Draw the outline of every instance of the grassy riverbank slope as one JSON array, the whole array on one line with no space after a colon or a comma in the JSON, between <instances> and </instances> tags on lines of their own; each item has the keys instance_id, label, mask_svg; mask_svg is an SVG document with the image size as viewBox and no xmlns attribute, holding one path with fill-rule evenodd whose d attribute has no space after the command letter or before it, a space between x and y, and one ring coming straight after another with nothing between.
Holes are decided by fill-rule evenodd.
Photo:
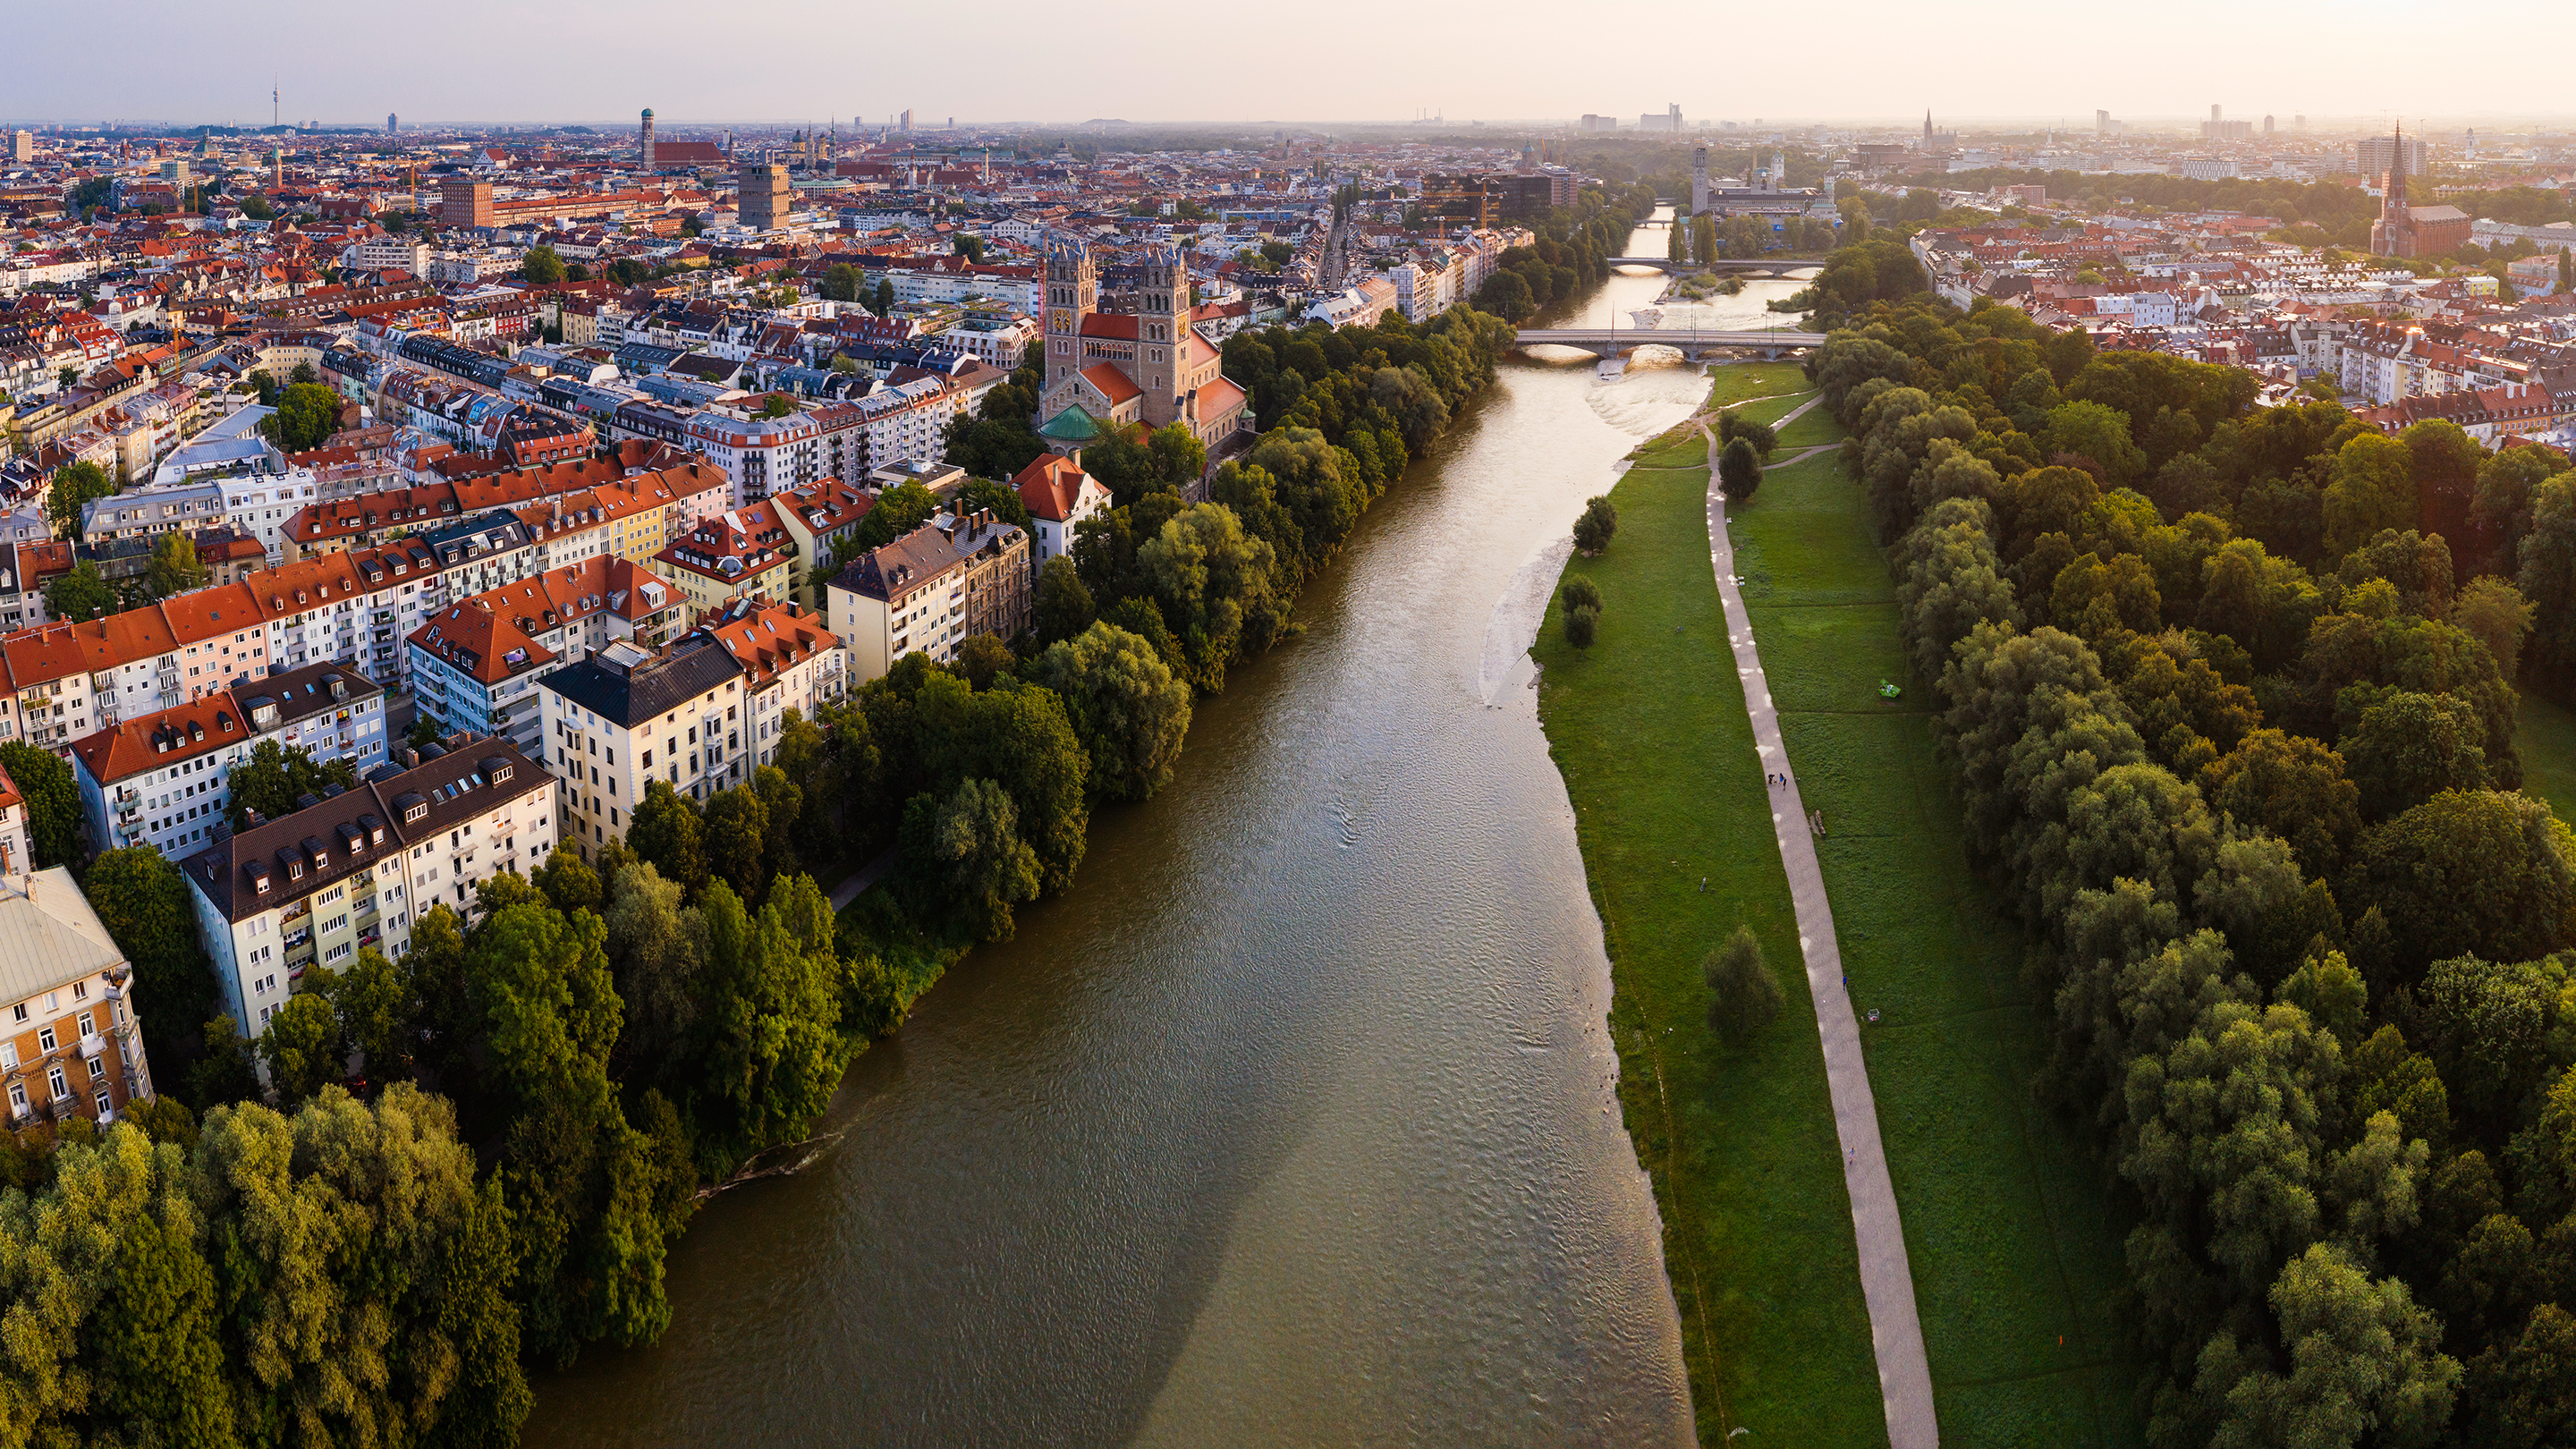
<instances>
[{"instance_id":1,"label":"grassy riverbank slope","mask_svg":"<svg viewBox=\"0 0 2576 1449\"><path fill-rule=\"evenodd\" d=\"M1998 901L1966 870L1959 810L1934 751L1931 684L1908 676L1888 570L1868 531L1862 493L1831 453L1772 473L1734 526L1738 570L1804 803L1823 812L1830 833L1817 844L1855 1007L1880 1019L1864 1026L1864 1048L1906 1236L1945 1446L2136 1444L2133 1367L2117 1358L2123 1225L2110 1221L2096 1168L2073 1137L2034 1105L2028 1085L2043 1049L2038 1010L2018 978L2023 941ZM1841 434L1820 407L1792 425L1801 442L1833 442ZM1768 834L1742 842L1746 854L1772 855ZM1882 679L1904 686L1899 701L1879 696Z\"/></svg>"},{"instance_id":2,"label":"grassy riverbank slope","mask_svg":"<svg viewBox=\"0 0 2576 1449\"><path fill-rule=\"evenodd\" d=\"M1619 534L1601 558L1573 558L1566 573L1591 577L1606 599L1597 642L1588 652L1565 645L1554 605L1533 651L1542 668L1541 718L1577 813L1578 835L1612 966L1624 1117L1655 1187L1702 1443L1716 1445L1741 1426L1754 1444L1883 1445L1884 1421L1812 1004L1807 995L1784 873L1771 843L1770 808L1711 580L1704 514L1706 467L1637 467L1614 488ZM1779 1021L1750 1049L1725 1053L1708 1034L1701 958L1741 922L1757 932L1788 996ZM1735 397L1802 387L1792 368L1778 386L1732 386Z\"/></svg>"}]
</instances>

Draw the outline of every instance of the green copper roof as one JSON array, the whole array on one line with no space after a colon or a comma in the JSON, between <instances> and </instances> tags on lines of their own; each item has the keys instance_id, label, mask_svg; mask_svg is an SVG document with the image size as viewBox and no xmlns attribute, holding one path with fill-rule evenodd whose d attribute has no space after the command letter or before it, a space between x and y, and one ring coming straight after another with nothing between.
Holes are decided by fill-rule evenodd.
<instances>
[{"instance_id":1,"label":"green copper roof","mask_svg":"<svg viewBox=\"0 0 2576 1449\"><path fill-rule=\"evenodd\" d=\"M1064 409L1038 429L1039 435L1049 439L1068 441L1084 441L1098 438L1103 434L1097 423L1080 404L1073 404Z\"/></svg>"}]
</instances>

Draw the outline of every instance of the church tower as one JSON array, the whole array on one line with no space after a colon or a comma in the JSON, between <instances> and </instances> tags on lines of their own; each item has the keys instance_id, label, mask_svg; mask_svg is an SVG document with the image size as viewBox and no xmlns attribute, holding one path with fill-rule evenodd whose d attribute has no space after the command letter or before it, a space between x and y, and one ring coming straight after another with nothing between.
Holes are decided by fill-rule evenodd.
<instances>
[{"instance_id":1,"label":"church tower","mask_svg":"<svg viewBox=\"0 0 2576 1449\"><path fill-rule=\"evenodd\" d=\"M641 115L639 144L641 169L648 172L656 170L655 118L653 109L643 108Z\"/></svg>"},{"instance_id":2,"label":"church tower","mask_svg":"<svg viewBox=\"0 0 2576 1449\"><path fill-rule=\"evenodd\" d=\"M1099 273L1085 243L1077 239L1050 237L1046 243L1045 388L1050 391L1063 379L1081 370L1080 336L1083 320L1097 309Z\"/></svg>"},{"instance_id":3,"label":"church tower","mask_svg":"<svg viewBox=\"0 0 2576 1449\"><path fill-rule=\"evenodd\" d=\"M1132 371L1133 380L1158 403L1168 398L1177 417L1184 393L1180 346L1189 337L1190 285L1181 252L1175 247L1157 242L1146 249L1145 277L1139 295L1140 344L1145 350Z\"/></svg>"},{"instance_id":4,"label":"church tower","mask_svg":"<svg viewBox=\"0 0 2576 1449\"><path fill-rule=\"evenodd\" d=\"M2383 197L2382 216L2372 226L2371 248L2374 254L2393 256L2412 256L2416 251L2412 213L2406 190L2402 121L2395 129Z\"/></svg>"}]
</instances>

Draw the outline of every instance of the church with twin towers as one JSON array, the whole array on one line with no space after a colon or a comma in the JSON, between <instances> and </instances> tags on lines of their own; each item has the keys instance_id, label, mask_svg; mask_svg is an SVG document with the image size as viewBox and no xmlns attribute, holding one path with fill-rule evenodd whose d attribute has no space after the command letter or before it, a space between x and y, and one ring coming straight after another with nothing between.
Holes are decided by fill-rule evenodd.
<instances>
[{"instance_id":1,"label":"church with twin towers","mask_svg":"<svg viewBox=\"0 0 2576 1449\"><path fill-rule=\"evenodd\" d=\"M1089 245L1079 237L1051 236L1045 247L1044 376L1037 419L1042 437L1062 452L1107 432L1182 424L1212 453L1250 420L1244 392L1222 376L1220 347L1197 328L1186 261L1178 248L1158 241L1144 246L1140 261L1111 269L1112 286L1104 300L1103 270Z\"/></svg>"}]
</instances>

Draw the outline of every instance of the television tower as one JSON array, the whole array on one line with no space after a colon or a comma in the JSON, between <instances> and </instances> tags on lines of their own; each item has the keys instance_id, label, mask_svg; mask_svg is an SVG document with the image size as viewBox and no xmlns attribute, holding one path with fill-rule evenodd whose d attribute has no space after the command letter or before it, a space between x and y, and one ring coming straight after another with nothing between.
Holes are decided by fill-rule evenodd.
<instances>
[{"instance_id":1,"label":"television tower","mask_svg":"<svg viewBox=\"0 0 2576 1449\"><path fill-rule=\"evenodd\" d=\"M280 116L279 93L276 79L273 75L272 102L272 130L278 125Z\"/></svg>"}]
</instances>

